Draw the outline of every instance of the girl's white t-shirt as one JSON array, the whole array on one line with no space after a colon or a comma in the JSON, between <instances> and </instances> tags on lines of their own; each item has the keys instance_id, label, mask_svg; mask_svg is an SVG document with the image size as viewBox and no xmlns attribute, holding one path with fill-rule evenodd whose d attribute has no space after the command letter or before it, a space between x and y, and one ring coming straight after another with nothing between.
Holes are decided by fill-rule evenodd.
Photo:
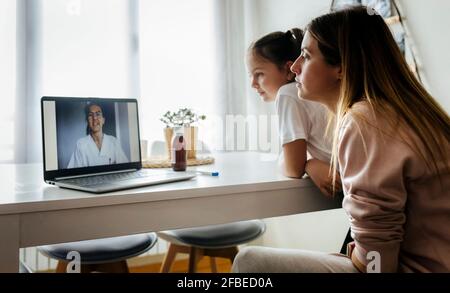
<instances>
[{"instance_id":1,"label":"girl's white t-shirt","mask_svg":"<svg viewBox=\"0 0 450 293\"><path fill-rule=\"evenodd\" d=\"M279 122L279 133L282 146L286 144L303 138L307 144L307 151L309 156L318 159L322 161L329 162L331 157L331 139L325 136L325 132L327 124L327 117L328 109L323 105L319 103L302 99L298 97L298 90L295 83L290 83L281 87L277 93L276 102L276 106Z\"/></svg>"}]
</instances>

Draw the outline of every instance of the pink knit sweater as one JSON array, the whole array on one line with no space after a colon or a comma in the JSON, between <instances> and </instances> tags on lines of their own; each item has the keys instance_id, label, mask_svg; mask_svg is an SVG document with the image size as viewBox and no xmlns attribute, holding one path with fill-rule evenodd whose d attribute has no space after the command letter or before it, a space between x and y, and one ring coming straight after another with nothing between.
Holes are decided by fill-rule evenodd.
<instances>
[{"instance_id":1,"label":"pink knit sweater","mask_svg":"<svg viewBox=\"0 0 450 293\"><path fill-rule=\"evenodd\" d=\"M386 113L375 115L366 101L355 104L345 118L339 137L338 159L345 196L343 202L343 206L350 219L352 233L355 243L352 259L360 266L372 261L367 254L373 250L381 255L381 272L450 272L450 174L444 171L444 162L440 162L439 167L444 173L440 181L433 169L429 169L424 161L413 150L408 144L414 143L423 146L415 135L406 144L400 138L413 131L407 126L390 127L385 119ZM450 154L450 145L447 141L442 147L446 152ZM381 134L379 128L388 135Z\"/></svg>"}]
</instances>

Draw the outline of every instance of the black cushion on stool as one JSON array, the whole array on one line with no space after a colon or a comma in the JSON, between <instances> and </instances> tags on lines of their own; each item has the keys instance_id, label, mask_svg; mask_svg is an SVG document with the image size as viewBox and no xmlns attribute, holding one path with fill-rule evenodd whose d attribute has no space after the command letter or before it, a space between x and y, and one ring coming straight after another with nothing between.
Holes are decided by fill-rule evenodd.
<instances>
[{"instance_id":1,"label":"black cushion on stool","mask_svg":"<svg viewBox=\"0 0 450 293\"><path fill-rule=\"evenodd\" d=\"M162 237L167 236L174 239L182 244L190 246L194 246L202 248L223 248L230 247L245 243L257 238L264 233L266 227L263 221L259 220L249 220L251 221L246 221L202 227L189 228L174 230L159 232Z\"/></svg>"},{"instance_id":2,"label":"black cushion on stool","mask_svg":"<svg viewBox=\"0 0 450 293\"><path fill-rule=\"evenodd\" d=\"M156 233L146 233L144 234L140 234L118 237L107 238L74 242L57 244L53 245L40 246L39 250L48 256L59 260L68 261L66 258L67 254L71 251L76 251L80 253L81 261L82 264L96 264L101 263L114 262L130 258L146 252L154 246L157 241Z\"/></svg>"}]
</instances>

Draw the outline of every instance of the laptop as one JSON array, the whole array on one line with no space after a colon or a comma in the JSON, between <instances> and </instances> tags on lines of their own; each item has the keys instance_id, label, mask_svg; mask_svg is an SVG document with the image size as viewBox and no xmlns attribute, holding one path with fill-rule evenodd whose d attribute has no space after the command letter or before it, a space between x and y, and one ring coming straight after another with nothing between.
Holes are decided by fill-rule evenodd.
<instances>
[{"instance_id":1,"label":"laptop","mask_svg":"<svg viewBox=\"0 0 450 293\"><path fill-rule=\"evenodd\" d=\"M138 104L136 99L80 98L58 97L41 97L41 107L43 146L44 181L49 184L65 188L95 193L100 193L191 179L197 175L193 172L177 172L165 170L156 170L142 169L139 128Z\"/></svg>"}]
</instances>

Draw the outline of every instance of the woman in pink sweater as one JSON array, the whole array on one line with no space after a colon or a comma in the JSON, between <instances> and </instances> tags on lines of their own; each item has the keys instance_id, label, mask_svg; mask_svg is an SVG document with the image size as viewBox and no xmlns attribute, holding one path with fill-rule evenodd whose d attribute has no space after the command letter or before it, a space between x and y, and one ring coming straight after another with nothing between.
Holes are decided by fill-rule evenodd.
<instances>
[{"instance_id":1,"label":"woman in pink sweater","mask_svg":"<svg viewBox=\"0 0 450 293\"><path fill-rule=\"evenodd\" d=\"M304 251L264 248L248 248L239 253L233 266L234 272L450 272L450 119L448 115L423 87L409 68L396 44L388 27L381 16L371 13L364 7L356 7L318 17L309 24L302 45L302 53L290 69L295 73L299 94L302 98L319 102L325 105L335 114L336 124L331 165L334 170L339 170L345 195L342 205L349 217L354 242L346 256Z\"/></svg>"}]
</instances>

